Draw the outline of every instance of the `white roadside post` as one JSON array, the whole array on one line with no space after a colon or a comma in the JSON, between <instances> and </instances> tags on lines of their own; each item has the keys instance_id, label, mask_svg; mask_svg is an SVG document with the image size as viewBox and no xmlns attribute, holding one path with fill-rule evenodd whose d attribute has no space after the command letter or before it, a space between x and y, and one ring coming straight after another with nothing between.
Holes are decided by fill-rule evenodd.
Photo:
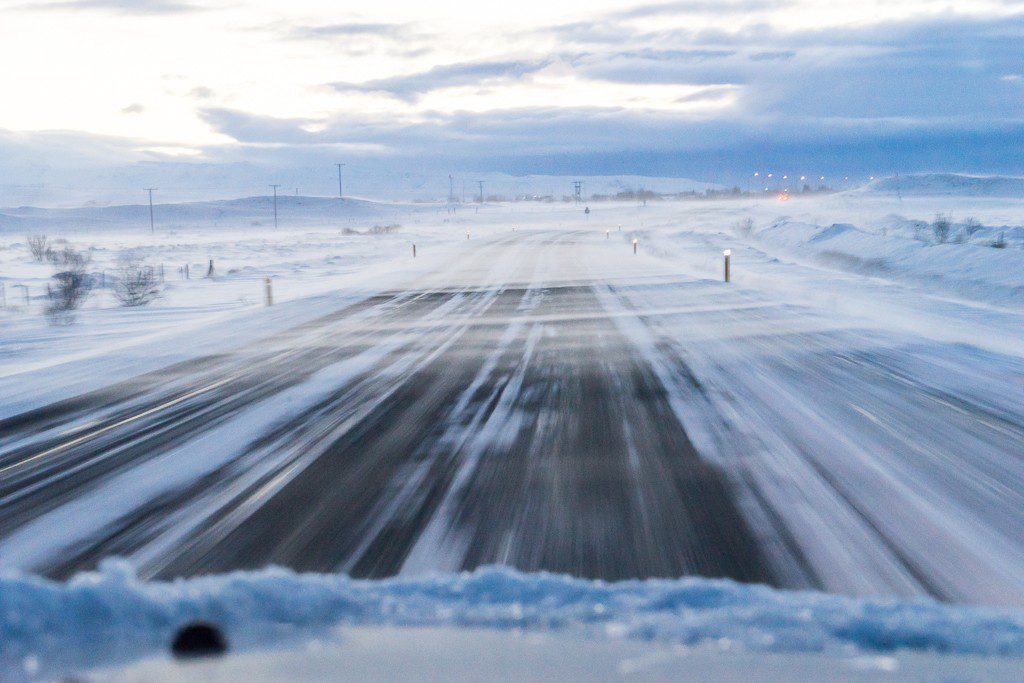
<instances>
[{"instance_id":1,"label":"white roadside post","mask_svg":"<svg viewBox=\"0 0 1024 683\"><path fill-rule=\"evenodd\" d=\"M466 237L468 241L470 238L470 232L467 228Z\"/></svg>"},{"instance_id":2,"label":"white roadside post","mask_svg":"<svg viewBox=\"0 0 1024 683\"><path fill-rule=\"evenodd\" d=\"M272 281L270 277L264 277L265 299L265 306L273 306Z\"/></svg>"},{"instance_id":3,"label":"white roadside post","mask_svg":"<svg viewBox=\"0 0 1024 683\"><path fill-rule=\"evenodd\" d=\"M723 251L724 259L724 280L727 284L730 282L730 264L731 250L727 249Z\"/></svg>"},{"instance_id":4,"label":"white roadside post","mask_svg":"<svg viewBox=\"0 0 1024 683\"><path fill-rule=\"evenodd\" d=\"M606 229L606 239L610 239L610 229Z\"/></svg>"},{"instance_id":5,"label":"white roadside post","mask_svg":"<svg viewBox=\"0 0 1024 683\"><path fill-rule=\"evenodd\" d=\"M634 255L637 253L638 239L634 238L632 241Z\"/></svg>"}]
</instances>

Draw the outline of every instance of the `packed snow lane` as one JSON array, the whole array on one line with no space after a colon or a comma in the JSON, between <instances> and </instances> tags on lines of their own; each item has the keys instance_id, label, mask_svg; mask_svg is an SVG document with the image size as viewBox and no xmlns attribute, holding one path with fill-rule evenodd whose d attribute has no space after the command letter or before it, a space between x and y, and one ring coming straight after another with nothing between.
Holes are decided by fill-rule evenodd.
<instances>
[{"instance_id":1,"label":"packed snow lane","mask_svg":"<svg viewBox=\"0 0 1024 683\"><path fill-rule=\"evenodd\" d=\"M1008 344L984 350L888 321L894 300L917 307L919 316L982 325L994 314L850 275L783 263L751 248L735 248L737 281L730 285L707 279L708 235L678 236L671 260L657 257L645 241L633 256L630 233L606 235L603 225L586 230L532 230L475 235L472 247L411 286L364 302L255 346L97 396L92 412L86 397L55 411L15 417L0 446L0 564L62 577L114 554L128 557L145 577L165 578L274 564L370 577L456 571L493 563L607 579L697 574L860 595L930 595L944 600L1019 605L1024 594L1024 384L1024 363ZM1017 325L1014 312L1002 311L999 326ZM873 302L869 316L857 314L865 297Z\"/></svg>"}]
</instances>

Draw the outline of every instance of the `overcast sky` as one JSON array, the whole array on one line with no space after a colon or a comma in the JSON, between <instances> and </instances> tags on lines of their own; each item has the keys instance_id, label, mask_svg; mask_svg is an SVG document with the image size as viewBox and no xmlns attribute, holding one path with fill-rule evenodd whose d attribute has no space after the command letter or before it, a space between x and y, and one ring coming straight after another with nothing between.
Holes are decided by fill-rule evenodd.
<instances>
[{"instance_id":1,"label":"overcast sky","mask_svg":"<svg viewBox=\"0 0 1024 683\"><path fill-rule=\"evenodd\" d=\"M93 168L148 169L203 163L229 171L240 164L282 174L342 162L382 167L549 173L633 173L734 181L757 169L830 174L930 170L1021 172L1024 134L1024 0L688 0L653 3L567 0L472 4L454 1L350 3L306 0L0 0L0 184L11 186L66 182L63 172Z\"/></svg>"}]
</instances>

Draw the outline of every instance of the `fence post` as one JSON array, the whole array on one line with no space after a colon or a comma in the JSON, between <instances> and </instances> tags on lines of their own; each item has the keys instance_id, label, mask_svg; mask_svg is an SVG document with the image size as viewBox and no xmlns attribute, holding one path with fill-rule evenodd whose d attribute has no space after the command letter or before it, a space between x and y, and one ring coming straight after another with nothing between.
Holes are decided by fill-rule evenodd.
<instances>
[{"instance_id":1,"label":"fence post","mask_svg":"<svg viewBox=\"0 0 1024 683\"><path fill-rule=\"evenodd\" d=\"M730 281L730 264L731 250L727 249L723 251L724 259L724 281L729 284Z\"/></svg>"},{"instance_id":2,"label":"fence post","mask_svg":"<svg viewBox=\"0 0 1024 683\"><path fill-rule=\"evenodd\" d=\"M209 262L208 270L206 276L207 277L212 277L214 273L214 263L213 259L210 259Z\"/></svg>"},{"instance_id":3,"label":"fence post","mask_svg":"<svg viewBox=\"0 0 1024 683\"><path fill-rule=\"evenodd\" d=\"M412 252L413 258L416 258L417 254L417 251L416 246L414 243L412 246Z\"/></svg>"},{"instance_id":4,"label":"fence post","mask_svg":"<svg viewBox=\"0 0 1024 683\"><path fill-rule=\"evenodd\" d=\"M270 277L264 277L265 299L265 306L273 306L272 281Z\"/></svg>"}]
</instances>

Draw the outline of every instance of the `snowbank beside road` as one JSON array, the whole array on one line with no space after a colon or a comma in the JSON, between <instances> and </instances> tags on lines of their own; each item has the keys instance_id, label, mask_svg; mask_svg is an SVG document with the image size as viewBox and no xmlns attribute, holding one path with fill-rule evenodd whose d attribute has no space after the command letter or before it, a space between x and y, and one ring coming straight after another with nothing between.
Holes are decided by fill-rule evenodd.
<instances>
[{"instance_id":1,"label":"snowbank beside road","mask_svg":"<svg viewBox=\"0 0 1024 683\"><path fill-rule=\"evenodd\" d=\"M933 244L903 236L907 230L897 226L893 233L882 234L863 230L849 224L820 226L781 217L756 233L756 237L764 243L783 248L798 256L812 256L826 264L863 273L936 286L940 290L996 304L1008 305L1024 303L1024 250L1013 248L998 249L980 244L964 243Z\"/></svg>"},{"instance_id":2,"label":"snowbank beside road","mask_svg":"<svg viewBox=\"0 0 1024 683\"><path fill-rule=\"evenodd\" d=\"M883 652L906 649L945 653L1024 656L1024 615L990 609L949 606L927 601L858 600L810 592L789 592L719 580L693 578L604 583L546 574L523 574L510 569L486 568L465 574L371 581L336 575L300 575L281 569L196 578L169 583L139 582L125 564L108 561L100 572L82 575L64 584L26 576L0 578L0 667L10 672L41 666L43 672L136 659L166 649L174 631L184 623L202 619L221 625L234 647L248 649L327 631L338 625L441 626L529 630L571 630L575 633L689 644L712 641L742 650L781 652Z\"/></svg>"}]
</instances>

